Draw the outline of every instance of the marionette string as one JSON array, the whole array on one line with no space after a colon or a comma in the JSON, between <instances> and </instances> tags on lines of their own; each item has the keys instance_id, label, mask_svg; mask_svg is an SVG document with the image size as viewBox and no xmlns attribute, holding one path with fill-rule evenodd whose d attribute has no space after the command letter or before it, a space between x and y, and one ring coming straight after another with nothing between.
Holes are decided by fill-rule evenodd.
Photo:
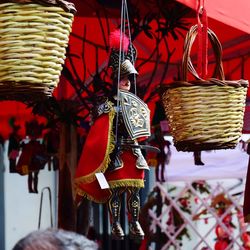
<instances>
[{"instance_id":1,"label":"marionette string","mask_svg":"<svg viewBox=\"0 0 250 250\"><path fill-rule=\"evenodd\" d=\"M117 110L115 132L115 141L117 146L118 128L118 119L120 108L120 95L119 86L120 78L121 66L122 56L124 60L124 51L122 50L123 46L124 34L125 25L124 20L124 10L125 0L122 0L121 11L121 20L120 37L120 41L119 56L118 69L117 86Z\"/></svg>"},{"instance_id":2,"label":"marionette string","mask_svg":"<svg viewBox=\"0 0 250 250\"><path fill-rule=\"evenodd\" d=\"M126 19L127 21L128 35L129 41L130 51L133 51L132 46L131 36L130 25L129 19L127 2L126 0L122 0L121 11L121 18L120 37L120 41L119 56L117 84L117 111L115 131L115 139L117 144L118 126L118 116L120 109L120 96L119 83L121 79L120 72L121 74L121 62L123 62L125 58L125 53L123 49L121 49L125 46L123 46L125 34L126 24ZM136 77L134 74L134 87L135 95L137 91L136 86ZM132 61L133 62L131 62L134 66L135 60L133 53L131 53Z\"/></svg>"},{"instance_id":3,"label":"marionette string","mask_svg":"<svg viewBox=\"0 0 250 250\"><path fill-rule=\"evenodd\" d=\"M127 21L128 33L129 43L130 49L132 52L132 45L131 34L130 25L128 11L127 0L125 0L125 9ZM137 75L133 74L134 86L134 94L137 95L136 80L136 76ZM135 60L133 52L131 55L132 57L132 62L130 62L134 65L135 64Z\"/></svg>"}]
</instances>

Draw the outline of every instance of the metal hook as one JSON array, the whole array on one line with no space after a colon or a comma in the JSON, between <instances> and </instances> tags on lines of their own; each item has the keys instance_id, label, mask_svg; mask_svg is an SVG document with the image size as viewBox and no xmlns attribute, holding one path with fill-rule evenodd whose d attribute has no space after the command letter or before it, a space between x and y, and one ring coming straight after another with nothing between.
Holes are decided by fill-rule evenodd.
<instances>
[{"instance_id":1,"label":"metal hook","mask_svg":"<svg viewBox=\"0 0 250 250\"><path fill-rule=\"evenodd\" d=\"M43 195L45 190L47 189L49 194L49 198L50 214L50 219L51 227L53 227L52 211L52 198L51 191L50 187L44 187L41 192L40 203L39 214L38 225L38 229L40 229L41 223L42 206L43 202Z\"/></svg>"}]
</instances>

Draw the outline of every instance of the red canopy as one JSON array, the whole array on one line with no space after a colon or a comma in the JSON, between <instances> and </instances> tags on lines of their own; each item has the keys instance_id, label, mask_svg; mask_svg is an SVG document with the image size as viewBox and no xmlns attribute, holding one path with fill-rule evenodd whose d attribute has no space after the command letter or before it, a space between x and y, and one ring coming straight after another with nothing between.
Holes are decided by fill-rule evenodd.
<instances>
[{"instance_id":1,"label":"red canopy","mask_svg":"<svg viewBox=\"0 0 250 250\"><path fill-rule=\"evenodd\" d=\"M206 8L208 16L216 20L233 27L243 31L246 33L250 34L250 26L249 17L250 5L250 1L246 0L236 0L238 1L230 0L209 0L205 1L199 0L175 0L177 1L184 4L189 7L195 10L197 10L199 6L203 1L204 3L204 7Z\"/></svg>"}]
</instances>

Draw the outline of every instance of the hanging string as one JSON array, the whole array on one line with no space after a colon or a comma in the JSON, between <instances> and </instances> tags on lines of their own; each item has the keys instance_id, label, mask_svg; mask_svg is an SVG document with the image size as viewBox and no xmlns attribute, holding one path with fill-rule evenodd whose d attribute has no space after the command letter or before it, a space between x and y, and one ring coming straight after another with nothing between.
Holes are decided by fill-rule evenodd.
<instances>
[{"instance_id":1,"label":"hanging string","mask_svg":"<svg viewBox=\"0 0 250 250\"><path fill-rule=\"evenodd\" d=\"M120 108L120 94L119 85L120 81L121 63L122 59L124 59L124 51L122 50L123 46L124 36L125 33L124 32L125 27L122 26L125 26L124 19L124 10L125 0L122 0L121 11L121 20L120 37L120 41L119 56L118 69L117 86L117 110L115 132L115 141L117 145L118 133L118 120Z\"/></svg>"},{"instance_id":2,"label":"hanging string","mask_svg":"<svg viewBox=\"0 0 250 250\"><path fill-rule=\"evenodd\" d=\"M208 35L207 31L208 27L207 14L206 10L204 6L205 4L205 0L198 0L197 18L198 22L198 69L198 73L201 78L205 79L207 75L208 67L208 56L207 52L208 48Z\"/></svg>"},{"instance_id":3,"label":"hanging string","mask_svg":"<svg viewBox=\"0 0 250 250\"><path fill-rule=\"evenodd\" d=\"M123 50L124 46L125 35L126 27L126 20L127 18L128 26L128 30L129 36L128 34L130 50L133 51L132 46L131 36L129 19L127 2L126 0L122 0L121 11L121 19L120 38L119 58L118 66L117 93L117 113L116 117L115 136L116 139L115 140L117 144L118 130L118 119L120 108L120 94L119 85L121 78L120 74L121 70L121 62L123 62L125 58L125 51ZM135 95L136 93L136 78L134 74L134 81ZM133 53L131 54L132 58L132 63L134 66L135 60Z\"/></svg>"},{"instance_id":4,"label":"hanging string","mask_svg":"<svg viewBox=\"0 0 250 250\"><path fill-rule=\"evenodd\" d=\"M129 45L132 52L132 45L131 34L130 25L128 11L127 0L125 0L125 9L127 22L128 28L128 29ZM137 89L136 80L136 76L135 74L133 75L134 79L134 94L137 95ZM134 66L135 62L135 59L133 53L132 54L132 63Z\"/></svg>"}]
</instances>

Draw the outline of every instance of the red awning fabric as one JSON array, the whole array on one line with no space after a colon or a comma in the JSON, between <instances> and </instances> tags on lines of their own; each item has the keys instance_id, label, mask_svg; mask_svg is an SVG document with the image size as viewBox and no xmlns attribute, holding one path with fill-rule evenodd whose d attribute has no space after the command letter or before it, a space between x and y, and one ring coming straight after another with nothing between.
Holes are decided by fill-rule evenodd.
<instances>
[{"instance_id":1,"label":"red awning fabric","mask_svg":"<svg viewBox=\"0 0 250 250\"><path fill-rule=\"evenodd\" d=\"M238 1L232 0L205 0L204 2L204 6L207 11L208 16L216 20L238 29L247 33L250 34L250 23L249 19L250 5L250 1L246 0L236 0ZM202 1L200 0L175 0L195 10L197 10L199 5Z\"/></svg>"}]
</instances>

